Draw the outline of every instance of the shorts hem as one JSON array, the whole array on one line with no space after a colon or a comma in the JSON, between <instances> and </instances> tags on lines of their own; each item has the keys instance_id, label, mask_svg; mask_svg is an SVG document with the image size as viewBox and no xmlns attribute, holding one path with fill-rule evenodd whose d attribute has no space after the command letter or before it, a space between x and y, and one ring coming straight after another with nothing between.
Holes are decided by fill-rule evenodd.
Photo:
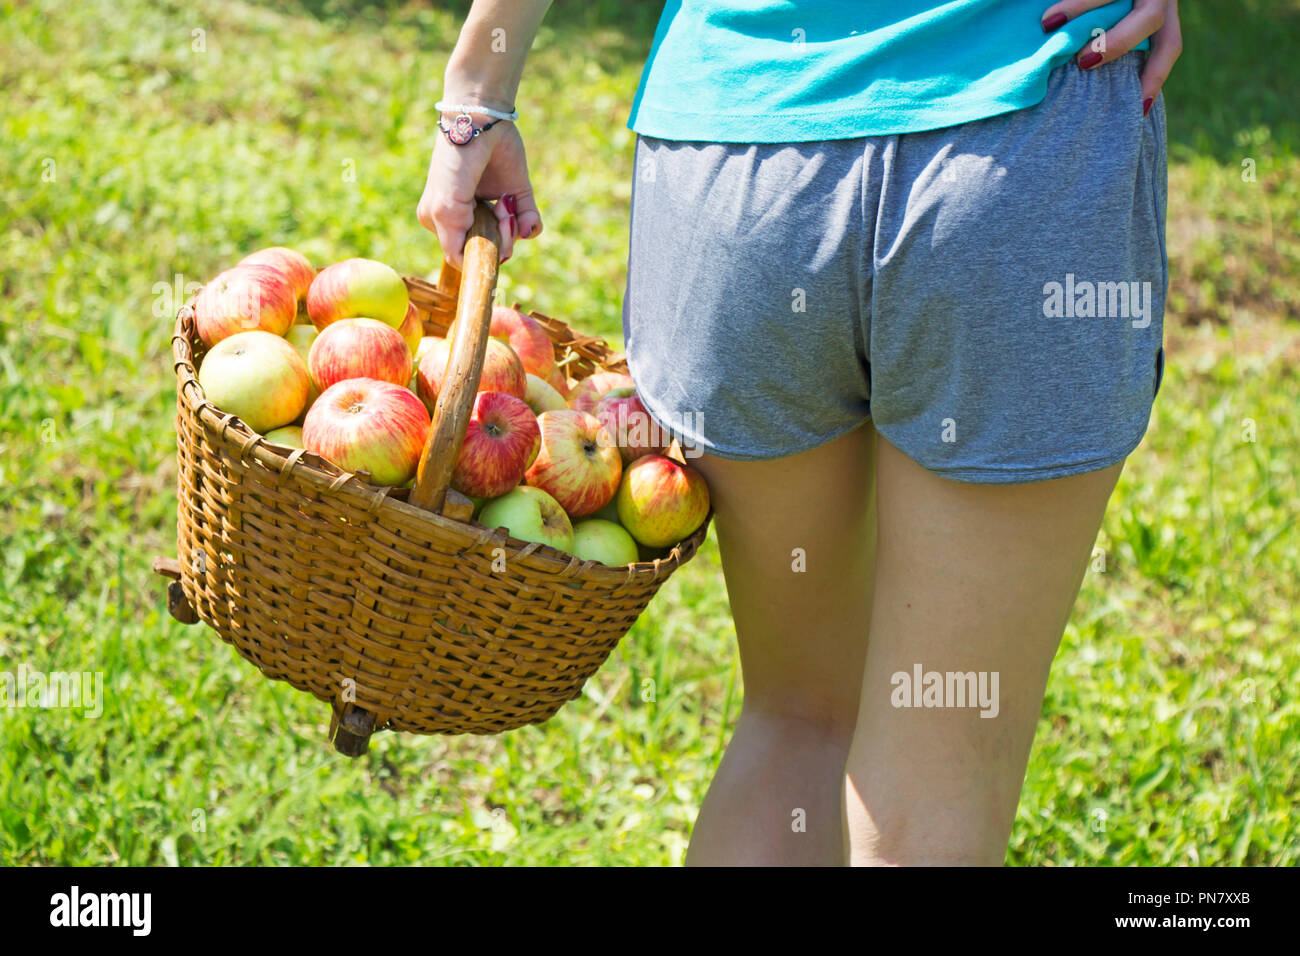
<instances>
[{"instance_id":1,"label":"shorts hem","mask_svg":"<svg viewBox=\"0 0 1300 956\"><path fill-rule=\"evenodd\" d=\"M920 467L939 477L967 484L1010 485L1028 484L1085 474L1106 469L1123 461L1140 446L1150 426L1149 413L1136 438L1123 446L1123 452L1109 454L1082 462L1033 468L941 467L927 465L888 435L886 431L876 426L881 436Z\"/></svg>"},{"instance_id":2,"label":"shorts hem","mask_svg":"<svg viewBox=\"0 0 1300 956\"><path fill-rule=\"evenodd\" d=\"M698 434L686 434L681 431L664 428L680 442L684 455L688 449L696 449L717 458L735 461L771 461L811 451L872 422L868 415L860 421L839 429L796 444L789 449L783 449L773 452L757 452L724 448ZM638 389L639 396L652 418L661 423L672 419L661 415L656 407L658 403L649 397L645 392Z\"/></svg>"}]
</instances>

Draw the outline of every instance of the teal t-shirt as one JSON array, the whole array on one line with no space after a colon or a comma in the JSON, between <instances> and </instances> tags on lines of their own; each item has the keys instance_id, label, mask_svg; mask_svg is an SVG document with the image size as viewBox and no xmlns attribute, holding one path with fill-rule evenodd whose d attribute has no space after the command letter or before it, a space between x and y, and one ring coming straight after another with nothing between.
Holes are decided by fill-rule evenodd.
<instances>
[{"instance_id":1,"label":"teal t-shirt","mask_svg":"<svg viewBox=\"0 0 1300 956\"><path fill-rule=\"evenodd\" d=\"M904 133L955 125L1034 105L1045 96L1048 74L1094 39L1094 29L1109 29L1131 11L1132 0L1119 0L1082 15L1049 35L1040 28L1049 0L950 0L944 4L918 0L667 0L627 123L634 132L665 139L728 142L792 142Z\"/></svg>"}]
</instances>

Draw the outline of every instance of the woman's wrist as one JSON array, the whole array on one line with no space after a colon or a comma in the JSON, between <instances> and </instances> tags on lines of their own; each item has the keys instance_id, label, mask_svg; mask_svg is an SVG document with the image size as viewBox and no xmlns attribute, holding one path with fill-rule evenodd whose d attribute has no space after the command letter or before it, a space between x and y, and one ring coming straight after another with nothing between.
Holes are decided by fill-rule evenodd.
<instances>
[{"instance_id":1,"label":"woman's wrist","mask_svg":"<svg viewBox=\"0 0 1300 956\"><path fill-rule=\"evenodd\" d=\"M514 92L503 87L471 82L454 78L449 73L444 82L444 88L439 100L442 104L479 106L504 113L509 113L515 109Z\"/></svg>"},{"instance_id":2,"label":"woman's wrist","mask_svg":"<svg viewBox=\"0 0 1300 956\"><path fill-rule=\"evenodd\" d=\"M445 71L441 102L451 104L474 104L507 113L513 109L523 64L515 65L502 55L486 57L460 53L463 41L452 54Z\"/></svg>"}]
</instances>

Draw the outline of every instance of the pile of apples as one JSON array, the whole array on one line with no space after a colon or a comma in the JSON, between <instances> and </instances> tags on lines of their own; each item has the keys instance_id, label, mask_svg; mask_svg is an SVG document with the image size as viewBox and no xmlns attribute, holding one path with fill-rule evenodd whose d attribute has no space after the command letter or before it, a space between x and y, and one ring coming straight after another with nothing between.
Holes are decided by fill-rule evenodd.
<instances>
[{"instance_id":1,"label":"pile of apples","mask_svg":"<svg viewBox=\"0 0 1300 956\"><path fill-rule=\"evenodd\" d=\"M399 273L380 262L355 257L317 271L298 251L278 246L254 253L204 286L192 302L197 333L207 349L197 376L208 399L278 445L306 449L379 485L410 486L431 429L431 417L446 376L455 322L445 338L427 336ZM486 355L471 418L453 470L451 486L474 501L474 517L485 526L505 528L514 538L546 544L584 559L620 567L683 540L700 526L709 512L709 491L702 475L686 463L642 405L629 375L601 371L573 384L557 365L552 341L537 321L516 309L494 307Z\"/></svg>"}]
</instances>

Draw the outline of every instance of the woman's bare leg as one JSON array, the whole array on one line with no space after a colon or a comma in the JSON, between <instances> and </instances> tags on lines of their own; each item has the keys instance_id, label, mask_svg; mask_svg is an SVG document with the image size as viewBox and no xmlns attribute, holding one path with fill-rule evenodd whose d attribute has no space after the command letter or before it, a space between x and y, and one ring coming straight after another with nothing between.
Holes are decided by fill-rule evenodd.
<instances>
[{"instance_id":1,"label":"woman's bare leg","mask_svg":"<svg viewBox=\"0 0 1300 956\"><path fill-rule=\"evenodd\" d=\"M875 527L873 486L875 429L868 424L809 452L772 461L739 462L704 456L696 461L709 482L728 592L738 637L744 685L744 703L733 736L698 816L687 857L688 865L798 864L843 865L845 852L843 836L843 778L858 707L871 609Z\"/></svg>"},{"instance_id":2,"label":"woman's bare leg","mask_svg":"<svg viewBox=\"0 0 1300 956\"><path fill-rule=\"evenodd\" d=\"M1123 465L1069 478L1016 486L977 485L950 481L930 474L881 437L877 457L879 518L876 587L858 722L851 746L846 783L846 804L851 860L854 864L999 864L1003 862L1050 666L1082 580L1106 505ZM912 688L917 665L925 672L997 675L996 716L981 717L981 707L903 707L902 690Z\"/></svg>"}]
</instances>

